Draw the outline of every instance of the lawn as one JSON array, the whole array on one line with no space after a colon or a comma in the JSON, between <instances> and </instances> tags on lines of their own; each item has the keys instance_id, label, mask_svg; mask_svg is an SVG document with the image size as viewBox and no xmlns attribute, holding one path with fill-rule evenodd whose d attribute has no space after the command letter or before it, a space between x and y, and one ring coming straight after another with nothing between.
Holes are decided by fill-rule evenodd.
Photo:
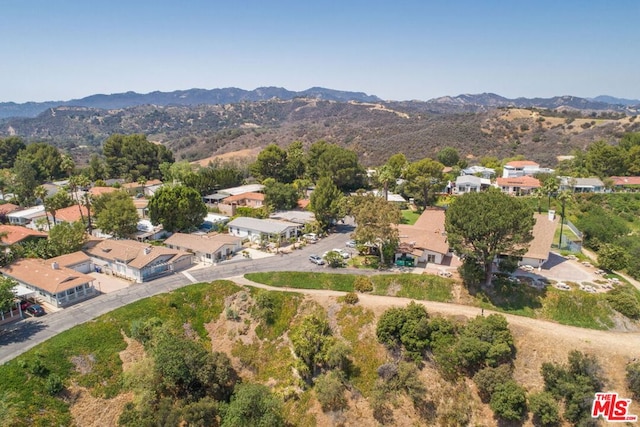
<instances>
[{"instance_id":1,"label":"lawn","mask_svg":"<svg viewBox=\"0 0 640 427\"><path fill-rule=\"evenodd\" d=\"M415 223L420 216L420 213L417 212L410 209L406 209L408 210L403 210L401 211L402 215L402 224L406 224L411 225L415 224Z\"/></svg>"},{"instance_id":2,"label":"lawn","mask_svg":"<svg viewBox=\"0 0 640 427\"><path fill-rule=\"evenodd\" d=\"M431 275L397 274L382 274L371 276L374 287L373 295L390 295L409 298L444 302L451 301L453 280ZM356 275L346 274L299 272L274 272L270 273L251 273L244 275L247 279L272 286L305 289L326 289L347 292L353 291Z\"/></svg>"}]
</instances>

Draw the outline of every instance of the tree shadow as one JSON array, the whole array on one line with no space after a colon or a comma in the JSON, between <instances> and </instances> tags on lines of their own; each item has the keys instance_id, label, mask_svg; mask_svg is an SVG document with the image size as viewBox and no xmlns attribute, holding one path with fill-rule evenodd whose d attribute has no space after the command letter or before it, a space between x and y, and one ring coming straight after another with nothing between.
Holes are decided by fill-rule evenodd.
<instances>
[{"instance_id":1,"label":"tree shadow","mask_svg":"<svg viewBox=\"0 0 640 427\"><path fill-rule=\"evenodd\" d=\"M22 320L16 323L5 325L0 329L0 346L11 344L24 342L28 340L37 333L45 329L48 326L39 320L29 321Z\"/></svg>"},{"instance_id":2,"label":"tree shadow","mask_svg":"<svg viewBox=\"0 0 640 427\"><path fill-rule=\"evenodd\" d=\"M475 297L490 303L494 306L506 311L511 312L521 311L527 309L535 310L542 307L542 301L546 296L546 286L540 284L540 279L530 276L519 276L515 278L511 276L499 274L495 275L490 286L478 285L470 286L468 289L470 294Z\"/></svg>"}]
</instances>

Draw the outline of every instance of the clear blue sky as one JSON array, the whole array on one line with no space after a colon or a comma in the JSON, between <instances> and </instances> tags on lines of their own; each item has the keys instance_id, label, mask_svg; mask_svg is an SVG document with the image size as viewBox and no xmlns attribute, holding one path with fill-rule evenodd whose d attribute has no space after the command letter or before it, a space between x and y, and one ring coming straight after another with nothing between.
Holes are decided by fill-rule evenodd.
<instances>
[{"instance_id":1,"label":"clear blue sky","mask_svg":"<svg viewBox=\"0 0 640 427\"><path fill-rule=\"evenodd\" d=\"M123 1L61 0L0 0L0 102L66 100L101 93L171 91L180 89L236 87L249 90L262 86L277 86L299 91L315 86L373 94L388 100L428 99L448 94L493 92L508 97L548 97L556 95L591 97L603 94L640 100L640 1L508 0L403 0L387 1L365 0L318 1L240 0Z\"/></svg>"}]
</instances>

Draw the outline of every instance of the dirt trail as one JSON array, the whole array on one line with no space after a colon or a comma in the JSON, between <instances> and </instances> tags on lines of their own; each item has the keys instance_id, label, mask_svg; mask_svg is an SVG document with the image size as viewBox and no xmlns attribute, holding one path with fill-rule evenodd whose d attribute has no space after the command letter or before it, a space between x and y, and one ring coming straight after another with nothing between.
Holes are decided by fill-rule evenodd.
<instances>
[{"instance_id":1,"label":"dirt trail","mask_svg":"<svg viewBox=\"0 0 640 427\"><path fill-rule=\"evenodd\" d=\"M543 335L549 340L556 343L558 347L602 354L612 353L629 359L640 358L640 332L617 332L593 330L563 325L548 321L500 313L504 315L512 327L528 330L539 336ZM403 306L412 301L423 304L429 313L433 314L437 313L448 316L454 316L475 317L481 313L481 308L455 304L413 300L405 298L364 294L359 294L359 304L374 311L378 315L388 308L396 306ZM345 292L326 290L317 290L274 287L251 281L240 275L229 279L241 285L256 287L274 291L293 292L321 297L341 297ZM489 310L484 310L485 315L496 313Z\"/></svg>"}]
</instances>

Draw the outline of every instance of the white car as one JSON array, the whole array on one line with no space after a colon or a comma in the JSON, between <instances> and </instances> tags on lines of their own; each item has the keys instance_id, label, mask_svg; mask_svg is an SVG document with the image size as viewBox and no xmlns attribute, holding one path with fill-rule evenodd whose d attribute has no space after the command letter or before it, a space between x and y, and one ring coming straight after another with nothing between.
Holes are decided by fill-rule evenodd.
<instances>
[{"instance_id":1,"label":"white car","mask_svg":"<svg viewBox=\"0 0 640 427\"><path fill-rule=\"evenodd\" d=\"M347 252L341 249L340 249L335 248L330 251L336 252L341 255L344 259L348 259L350 256L351 255Z\"/></svg>"},{"instance_id":2,"label":"white car","mask_svg":"<svg viewBox=\"0 0 640 427\"><path fill-rule=\"evenodd\" d=\"M302 236L305 240L311 243L315 243L318 239L318 237L316 233L307 233Z\"/></svg>"}]
</instances>

